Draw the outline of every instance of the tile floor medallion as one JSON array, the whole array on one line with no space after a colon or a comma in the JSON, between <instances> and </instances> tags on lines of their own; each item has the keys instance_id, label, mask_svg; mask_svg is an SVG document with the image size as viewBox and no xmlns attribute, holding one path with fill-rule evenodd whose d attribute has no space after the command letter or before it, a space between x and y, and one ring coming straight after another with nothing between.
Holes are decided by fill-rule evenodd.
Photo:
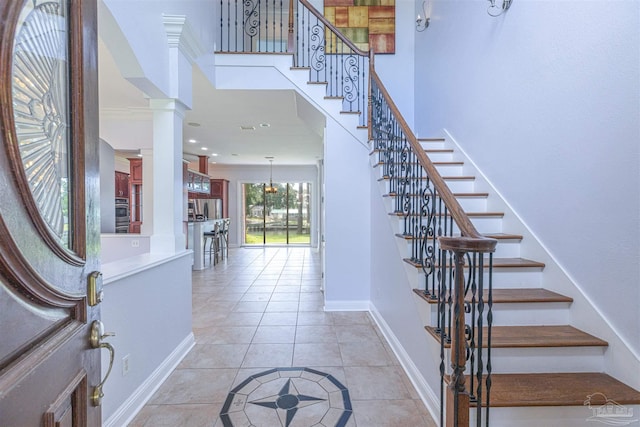
<instances>
[{"instance_id":1,"label":"tile floor medallion","mask_svg":"<svg viewBox=\"0 0 640 427\"><path fill-rule=\"evenodd\" d=\"M220 418L224 427L250 426L255 427L294 427L298 426L315 427L345 427L352 413L352 406L347 388L331 375L314 369L295 367L291 368L274 368L250 376L230 392L220 412Z\"/></svg>"}]
</instances>

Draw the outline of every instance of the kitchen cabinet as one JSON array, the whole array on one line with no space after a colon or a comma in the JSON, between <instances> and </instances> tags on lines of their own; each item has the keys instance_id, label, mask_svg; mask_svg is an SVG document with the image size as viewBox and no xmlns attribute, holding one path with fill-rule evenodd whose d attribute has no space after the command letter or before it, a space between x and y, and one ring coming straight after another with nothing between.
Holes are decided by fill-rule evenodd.
<instances>
[{"instance_id":1,"label":"kitchen cabinet","mask_svg":"<svg viewBox=\"0 0 640 427\"><path fill-rule=\"evenodd\" d=\"M210 176L195 171L189 170L187 172L187 187L189 194L189 198L209 198L211 193L211 186Z\"/></svg>"},{"instance_id":2,"label":"kitchen cabinet","mask_svg":"<svg viewBox=\"0 0 640 427\"><path fill-rule=\"evenodd\" d=\"M129 160L130 168L130 178L131 184L142 184L142 158L131 158L127 160Z\"/></svg>"},{"instance_id":3,"label":"kitchen cabinet","mask_svg":"<svg viewBox=\"0 0 640 427\"><path fill-rule=\"evenodd\" d=\"M228 211L228 189L229 181L225 179L210 179L210 197L216 199L222 199L222 218L229 218Z\"/></svg>"},{"instance_id":4,"label":"kitchen cabinet","mask_svg":"<svg viewBox=\"0 0 640 427\"><path fill-rule=\"evenodd\" d=\"M115 197L120 198L129 198L129 174L123 172L115 171Z\"/></svg>"},{"instance_id":5,"label":"kitchen cabinet","mask_svg":"<svg viewBox=\"0 0 640 427\"><path fill-rule=\"evenodd\" d=\"M129 233L140 233L143 216L142 209L142 178L143 166L141 158L129 158L130 172L129 176L130 188L129 200L130 216Z\"/></svg>"}]
</instances>

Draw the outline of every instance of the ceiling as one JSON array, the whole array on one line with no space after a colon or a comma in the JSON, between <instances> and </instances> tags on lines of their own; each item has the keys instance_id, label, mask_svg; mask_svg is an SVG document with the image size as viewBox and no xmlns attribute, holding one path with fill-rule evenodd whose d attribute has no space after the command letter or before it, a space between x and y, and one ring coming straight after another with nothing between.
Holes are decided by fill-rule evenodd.
<instances>
[{"instance_id":1,"label":"ceiling","mask_svg":"<svg viewBox=\"0 0 640 427\"><path fill-rule=\"evenodd\" d=\"M186 160L195 161L199 155L209 155L211 163L226 164L267 164L265 157L274 157L275 165L298 165L315 164L323 155L323 131L325 124L324 116L296 92L291 90L216 90L198 67L193 68L193 96L192 109L186 112L183 129L183 153ZM101 115L106 111L135 111L138 120L143 115L152 127L152 117L146 96L131 83L122 77L116 63L104 43L99 41L99 91ZM127 147L117 147L129 157L143 146L136 147L134 142L129 142Z\"/></svg>"}]
</instances>

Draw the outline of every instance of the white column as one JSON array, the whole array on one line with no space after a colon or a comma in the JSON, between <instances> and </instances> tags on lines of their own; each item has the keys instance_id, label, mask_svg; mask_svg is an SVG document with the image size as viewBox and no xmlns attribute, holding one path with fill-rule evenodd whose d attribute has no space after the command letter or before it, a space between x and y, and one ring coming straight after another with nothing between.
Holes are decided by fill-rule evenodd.
<instances>
[{"instance_id":1,"label":"white column","mask_svg":"<svg viewBox=\"0 0 640 427\"><path fill-rule=\"evenodd\" d=\"M142 157L142 180L143 184L142 189L142 221L140 235L151 236L153 233L153 202L154 198L153 171L153 150L148 148L139 150Z\"/></svg>"},{"instance_id":2,"label":"white column","mask_svg":"<svg viewBox=\"0 0 640 427\"><path fill-rule=\"evenodd\" d=\"M174 99L151 99L150 104L153 114L153 199L152 203L153 229L150 240L150 252L155 253L173 253L185 250L186 240L183 230L183 191L182 168L182 130L183 120L186 108L182 103Z\"/></svg>"}]
</instances>

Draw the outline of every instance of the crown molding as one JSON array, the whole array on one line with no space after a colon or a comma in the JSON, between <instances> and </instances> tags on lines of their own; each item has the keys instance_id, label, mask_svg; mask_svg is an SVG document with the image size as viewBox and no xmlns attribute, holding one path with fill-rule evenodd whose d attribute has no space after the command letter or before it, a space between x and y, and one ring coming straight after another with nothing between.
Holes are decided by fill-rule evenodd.
<instances>
[{"instance_id":1,"label":"crown molding","mask_svg":"<svg viewBox=\"0 0 640 427\"><path fill-rule=\"evenodd\" d=\"M198 38L195 34L185 15L180 15L162 14L163 22L167 36L168 42L170 48L177 48L184 53L188 60L192 63L205 52Z\"/></svg>"}]
</instances>

